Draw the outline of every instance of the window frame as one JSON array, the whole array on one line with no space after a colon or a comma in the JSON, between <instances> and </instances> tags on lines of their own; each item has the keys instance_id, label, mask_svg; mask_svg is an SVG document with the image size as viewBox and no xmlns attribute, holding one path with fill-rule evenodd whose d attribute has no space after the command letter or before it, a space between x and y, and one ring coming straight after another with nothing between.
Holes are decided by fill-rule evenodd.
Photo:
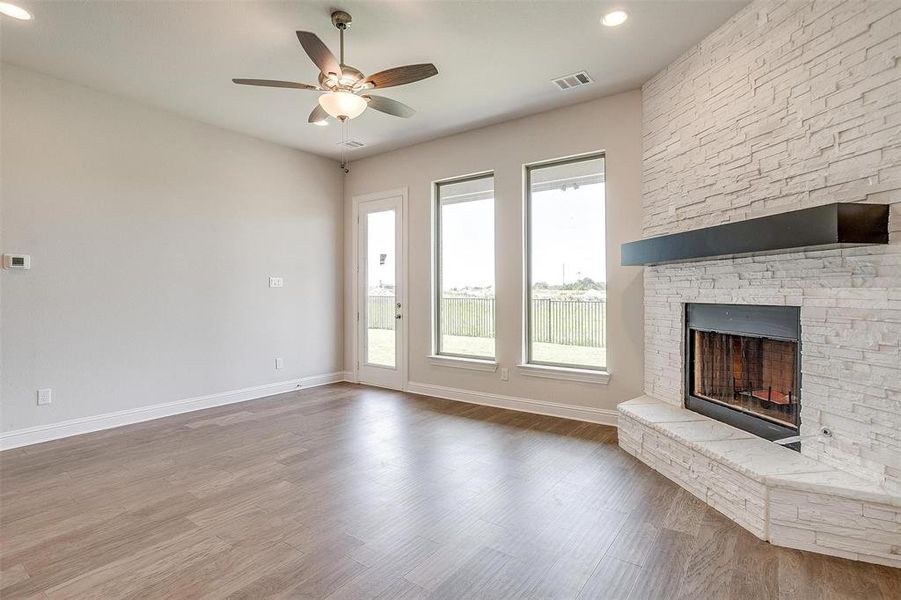
<instances>
[{"instance_id":1,"label":"window frame","mask_svg":"<svg viewBox=\"0 0 901 600\"><path fill-rule=\"evenodd\" d=\"M442 290L441 279L443 254L442 250L441 221L441 187L461 183L489 178L495 181L495 172L491 170L455 177L440 180L433 182L433 250L432 254L433 268L433 275L432 279L433 293L432 303L433 321L432 333L433 339L431 357L440 361L446 359L442 364L446 363L454 366L462 366L462 362L472 362L481 365L496 365L497 347L497 337L495 332L495 350L493 356L472 355L444 352L441 348L441 298ZM492 198L494 202L493 220L494 270L494 284L495 292L497 287L496 248L497 207L494 181L492 181ZM494 318L496 324L496 309L497 305L495 296L495 313Z\"/></svg>"},{"instance_id":2,"label":"window frame","mask_svg":"<svg viewBox=\"0 0 901 600\"><path fill-rule=\"evenodd\" d=\"M578 379L579 373L584 373L593 381L595 375L602 377L609 373L610 360L608 339L606 333L604 337L606 356L605 365L600 367L596 366L567 363L558 363L534 360L532 354L532 258L531 254L532 238L532 171L539 169L595 160L602 159L604 163L605 198L604 213L605 244L607 239L607 203L606 186L608 169L606 151L595 151L586 153L526 164L523 168L523 271L524 278L523 295L523 330L522 362L519 366L523 374L556 378L555 373L573 374ZM608 255L605 247L605 267L609 266ZM609 269L605 269L607 276L605 283L609 283Z\"/></svg>"}]
</instances>

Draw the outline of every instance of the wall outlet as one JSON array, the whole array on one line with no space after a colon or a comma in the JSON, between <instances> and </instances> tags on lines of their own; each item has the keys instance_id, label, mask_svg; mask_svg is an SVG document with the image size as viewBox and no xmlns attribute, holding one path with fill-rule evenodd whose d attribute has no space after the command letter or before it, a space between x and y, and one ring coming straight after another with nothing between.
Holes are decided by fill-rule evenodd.
<instances>
[{"instance_id":1,"label":"wall outlet","mask_svg":"<svg viewBox=\"0 0 901 600\"><path fill-rule=\"evenodd\" d=\"M269 288L280 288L284 286L284 282L282 277L269 277Z\"/></svg>"},{"instance_id":2,"label":"wall outlet","mask_svg":"<svg viewBox=\"0 0 901 600\"><path fill-rule=\"evenodd\" d=\"M275 359L275 368L278 369L282 369L284 366L284 359L280 357L276 358Z\"/></svg>"},{"instance_id":3,"label":"wall outlet","mask_svg":"<svg viewBox=\"0 0 901 600\"><path fill-rule=\"evenodd\" d=\"M52 389L48 388L43 389L39 389L37 392L37 405L47 405L51 404L52 400Z\"/></svg>"},{"instance_id":4,"label":"wall outlet","mask_svg":"<svg viewBox=\"0 0 901 600\"><path fill-rule=\"evenodd\" d=\"M500 376L502 381L509 381L509 375L508 368L501 368L500 371Z\"/></svg>"}]
</instances>

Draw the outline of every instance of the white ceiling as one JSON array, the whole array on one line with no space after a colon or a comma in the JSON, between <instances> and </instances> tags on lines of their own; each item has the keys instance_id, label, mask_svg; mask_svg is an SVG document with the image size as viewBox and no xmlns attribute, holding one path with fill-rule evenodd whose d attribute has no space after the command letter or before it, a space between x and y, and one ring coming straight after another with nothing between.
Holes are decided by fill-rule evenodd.
<instances>
[{"instance_id":1,"label":"white ceiling","mask_svg":"<svg viewBox=\"0 0 901 600\"><path fill-rule=\"evenodd\" d=\"M346 62L368 73L408 63L434 62L440 75L415 84L382 90L382 94L409 104L419 111L412 119L400 119L370 110L351 122L351 137L367 145L349 154L358 157L525 115L636 88L747 4L747 0L586 2L542 1L355 1L251 2L229 1L60 1L12 0L32 11L34 21L0 20L1 60L133 99L222 127L325 156L338 156L339 126L317 127L305 124L316 99L316 92L236 86L229 81L235 77L279 79L316 83L317 70L303 52L293 32L299 28L316 32L337 55L337 36L328 16L335 7L349 11L355 19L346 37ZM550 79L585 69L596 82L579 90L559 91ZM630 13L629 21L617 28L603 27L598 20L608 10L623 7Z\"/></svg>"}]
</instances>

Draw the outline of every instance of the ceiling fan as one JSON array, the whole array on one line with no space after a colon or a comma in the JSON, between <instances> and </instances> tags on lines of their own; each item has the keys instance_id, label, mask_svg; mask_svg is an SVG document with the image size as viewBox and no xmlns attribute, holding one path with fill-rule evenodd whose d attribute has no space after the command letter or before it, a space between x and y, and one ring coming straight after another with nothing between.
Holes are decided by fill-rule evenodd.
<instances>
[{"instance_id":1,"label":"ceiling fan","mask_svg":"<svg viewBox=\"0 0 901 600\"><path fill-rule=\"evenodd\" d=\"M309 115L308 123L320 125L326 124L328 115L342 121L355 118L364 112L367 107L390 115L407 118L415 114L415 110L400 102L386 97L369 94L371 90L409 84L438 74L437 68L431 63L409 65L392 68L368 76L344 62L344 33L352 21L351 15L344 11L337 10L331 14L332 24L339 30L340 42L340 62L315 33L297 30L296 35L306 53L320 70L318 85L276 80L252 79L232 79L235 84L322 91L317 105Z\"/></svg>"}]
</instances>

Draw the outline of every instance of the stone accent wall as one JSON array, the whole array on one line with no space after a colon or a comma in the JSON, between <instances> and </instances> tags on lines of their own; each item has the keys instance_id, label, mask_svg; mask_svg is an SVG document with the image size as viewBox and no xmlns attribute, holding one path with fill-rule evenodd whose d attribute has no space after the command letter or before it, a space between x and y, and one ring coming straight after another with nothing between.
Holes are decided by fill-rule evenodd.
<instances>
[{"instance_id":1,"label":"stone accent wall","mask_svg":"<svg viewBox=\"0 0 901 600\"><path fill-rule=\"evenodd\" d=\"M645 270L645 388L648 395L681 406L684 302L793 305L802 307L802 435L815 434L823 424L833 428L835 437L804 440L802 453L901 491L901 6L897 2L855 1L824 2L754 2L643 87L644 143L643 178L644 233L647 237L839 201L892 203L891 246L807 252L653 267Z\"/></svg>"},{"instance_id":2,"label":"stone accent wall","mask_svg":"<svg viewBox=\"0 0 901 600\"><path fill-rule=\"evenodd\" d=\"M901 183L901 9L896 0L754 2L643 86L643 180L644 236L653 236L839 201L898 202Z\"/></svg>"}]
</instances>

